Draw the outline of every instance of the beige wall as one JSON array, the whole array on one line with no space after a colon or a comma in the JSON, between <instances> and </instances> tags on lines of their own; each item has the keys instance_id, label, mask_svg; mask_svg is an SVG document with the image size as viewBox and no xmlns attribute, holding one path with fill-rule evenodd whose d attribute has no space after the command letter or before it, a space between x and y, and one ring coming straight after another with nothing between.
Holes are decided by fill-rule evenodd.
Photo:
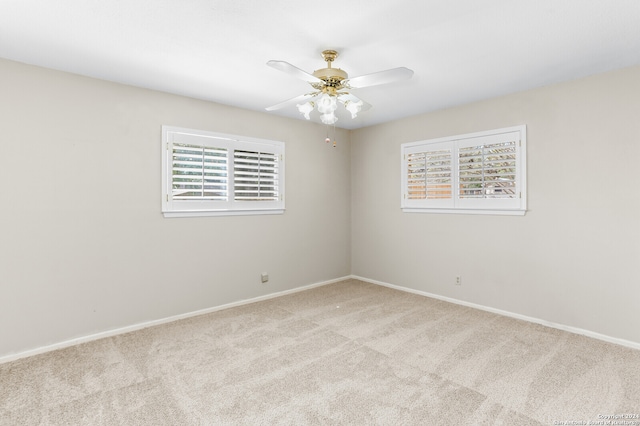
<instances>
[{"instance_id":1,"label":"beige wall","mask_svg":"<svg viewBox=\"0 0 640 426\"><path fill-rule=\"evenodd\" d=\"M346 276L350 273L350 133L338 130L338 148L326 146L324 126L111 83L0 60L0 127L2 137L0 155L0 237L0 357L72 339ZM285 215L166 219L161 215L161 128L162 124L285 141L286 145L286 211ZM270 273L270 283L260 284L260 272Z\"/></svg>"},{"instance_id":2,"label":"beige wall","mask_svg":"<svg viewBox=\"0 0 640 426\"><path fill-rule=\"evenodd\" d=\"M640 159L640 66L351 132L338 130L338 149L326 146L323 126L0 60L0 128L2 136L0 156L0 357L98 333L230 303L353 274L367 278L640 343L640 194L636 169ZM277 216L164 219L160 212L160 132L163 124L285 141L287 213ZM400 212L400 143L504 127L527 124L529 211L525 217L410 214ZM265 285L258 280L262 270L270 273L271 281ZM463 277L462 286L452 285L457 274Z\"/></svg>"},{"instance_id":3,"label":"beige wall","mask_svg":"<svg viewBox=\"0 0 640 426\"><path fill-rule=\"evenodd\" d=\"M358 130L352 133L352 274L370 279L480 305L640 344L640 175L640 66L623 70ZM528 144L528 213L523 217L402 213L400 209L400 143L527 124ZM462 275L462 286L454 286L454 279Z\"/></svg>"}]
</instances>

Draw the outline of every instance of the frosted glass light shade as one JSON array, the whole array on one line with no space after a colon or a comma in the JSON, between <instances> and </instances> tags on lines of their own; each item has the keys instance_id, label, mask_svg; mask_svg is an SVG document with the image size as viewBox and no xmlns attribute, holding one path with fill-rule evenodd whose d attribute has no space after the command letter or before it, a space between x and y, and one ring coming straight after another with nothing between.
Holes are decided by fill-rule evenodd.
<instances>
[{"instance_id":1,"label":"frosted glass light shade","mask_svg":"<svg viewBox=\"0 0 640 426\"><path fill-rule=\"evenodd\" d=\"M310 120L310 114L313 110L314 106L313 102L307 102L303 104L299 104L295 105L298 107L300 113L308 120Z\"/></svg>"},{"instance_id":2,"label":"frosted glass light shade","mask_svg":"<svg viewBox=\"0 0 640 426\"><path fill-rule=\"evenodd\" d=\"M363 104L363 101L360 100L356 102L350 101L345 103L345 108L351 113L352 117L352 119L356 118L358 113L360 112Z\"/></svg>"}]
</instances>

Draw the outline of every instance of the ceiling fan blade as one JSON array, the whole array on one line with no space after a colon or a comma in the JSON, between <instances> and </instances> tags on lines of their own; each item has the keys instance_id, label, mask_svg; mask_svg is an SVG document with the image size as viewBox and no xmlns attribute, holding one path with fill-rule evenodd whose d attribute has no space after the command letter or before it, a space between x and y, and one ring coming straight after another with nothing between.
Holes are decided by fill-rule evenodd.
<instances>
[{"instance_id":1,"label":"ceiling fan blade","mask_svg":"<svg viewBox=\"0 0 640 426\"><path fill-rule=\"evenodd\" d=\"M309 93L311 94L306 94L295 97L284 101L275 105L266 108L267 111L272 111L284 108L299 103L305 102L313 99L317 95L314 93Z\"/></svg>"},{"instance_id":2,"label":"ceiling fan blade","mask_svg":"<svg viewBox=\"0 0 640 426\"><path fill-rule=\"evenodd\" d=\"M277 70L281 71L308 82L318 83L322 83L322 80L306 72L301 69L294 66L289 63L284 61L271 60L267 62L267 65Z\"/></svg>"},{"instance_id":3,"label":"ceiling fan blade","mask_svg":"<svg viewBox=\"0 0 640 426\"><path fill-rule=\"evenodd\" d=\"M355 77L346 81L346 86L352 88L360 88L373 86L382 84L386 84L409 79L413 76L413 71L405 67L400 67L387 70Z\"/></svg>"},{"instance_id":4,"label":"ceiling fan blade","mask_svg":"<svg viewBox=\"0 0 640 426\"><path fill-rule=\"evenodd\" d=\"M353 102L356 103L361 101L362 102L361 111L366 111L372 107L372 105L366 102L361 100L361 99L350 93L339 93L338 96L339 100L343 103L349 102Z\"/></svg>"}]
</instances>

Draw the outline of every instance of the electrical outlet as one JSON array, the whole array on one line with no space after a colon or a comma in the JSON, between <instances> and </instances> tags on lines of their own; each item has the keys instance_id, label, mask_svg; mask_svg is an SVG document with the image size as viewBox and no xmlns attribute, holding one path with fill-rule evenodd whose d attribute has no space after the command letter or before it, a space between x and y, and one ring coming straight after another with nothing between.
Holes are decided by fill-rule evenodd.
<instances>
[{"instance_id":1,"label":"electrical outlet","mask_svg":"<svg viewBox=\"0 0 640 426\"><path fill-rule=\"evenodd\" d=\"M461 285L461 276L457 276L455 280L455 285Z\"/></svg>"},{"instance_id":2,"label":"electrical outlet","mask_svg":"<svg viewBox=\"0 0 640 426\"><path fill-rule=\"evenodd\" d=\"M267 272L261 274L261 282L264 283L268 282L269 280L269 276Z\"/></svg>"}]
</instances>

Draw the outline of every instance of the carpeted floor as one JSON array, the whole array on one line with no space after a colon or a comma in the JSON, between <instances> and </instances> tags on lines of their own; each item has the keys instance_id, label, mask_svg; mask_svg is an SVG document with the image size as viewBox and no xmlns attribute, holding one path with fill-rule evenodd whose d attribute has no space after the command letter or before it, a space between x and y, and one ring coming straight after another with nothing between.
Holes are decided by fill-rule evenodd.
<instances>
[{"instance_id":1,"label":"carpeted floor","mask_svg":"<svg viewBox=\"0 0 640 426\"><path fill-rule=\"evenodd\" d=\"M0 425L215 425L230 424L477 425L587 424L605 420L604 416L627 415L627 425L640 425L640 351L493 314L371 284L350 280L282 297L183 320L0 365Z\"/></svg>"}]
</instances>

